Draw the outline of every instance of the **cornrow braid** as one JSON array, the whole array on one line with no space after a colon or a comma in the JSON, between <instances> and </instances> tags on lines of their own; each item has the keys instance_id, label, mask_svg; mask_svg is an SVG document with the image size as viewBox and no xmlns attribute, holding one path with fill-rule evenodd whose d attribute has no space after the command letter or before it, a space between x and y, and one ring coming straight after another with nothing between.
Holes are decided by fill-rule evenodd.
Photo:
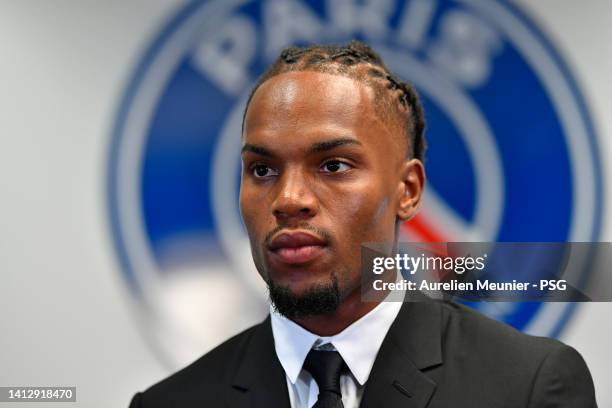
<instances>
[{"instance_id":1,"label":"cornrow braid","mask_svg":"<svg viewBox=\"0 0 612 408\"><path fill-rule=\"evenodd\" d=\"M405 129L409 148L408 155L423 161L426 145L424 136L425 124L424 113L420 99L414 87L395 76L387 67L380 56L370 47L362 42L354 40L345 45L321 45L317 44L306 47L291 46L283 49L278 58L259 79L250 94L244 111L242 127L244 131L244 120L248 106L257 89L270 78L283 73L295 71L313 71L344 75L363 82L371 86L380 102L377 106L378 113L385 118L394 113L399 115L401 125Z\"/></svg>"}]
</instances>

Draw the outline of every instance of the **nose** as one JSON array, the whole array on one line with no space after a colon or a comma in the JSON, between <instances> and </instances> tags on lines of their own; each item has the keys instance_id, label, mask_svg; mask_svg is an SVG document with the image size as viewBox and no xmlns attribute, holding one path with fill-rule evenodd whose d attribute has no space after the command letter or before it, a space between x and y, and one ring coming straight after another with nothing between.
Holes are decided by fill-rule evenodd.
<instances>
[{"instance_id":1,"label":"nose","mask_svg":"<svg viewBox=\"0 0 612 408\"><path fill-rule=\"evenodd\" d=\"M285 223L292 220L300 221L311 218L318 212L318 202L317 198L308 182L307 178L303 171L297 169L285 171L280 178L275 199L272 205L272 212L279 222Z\"/></svg>"}]
</instances>

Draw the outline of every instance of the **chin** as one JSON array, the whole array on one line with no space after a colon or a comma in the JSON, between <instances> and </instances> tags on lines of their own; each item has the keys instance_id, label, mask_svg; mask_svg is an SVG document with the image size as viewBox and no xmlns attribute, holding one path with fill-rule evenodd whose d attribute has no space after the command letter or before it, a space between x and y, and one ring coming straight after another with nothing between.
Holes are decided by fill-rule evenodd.
<instances>
[{"instance_id":1,"label":"chin","mask_svg":"<svg viewBox=\"0 0 612 408\"><path fill-rule=\"evenodd\" d=\"M272 278L270 280L274 286L286 288L292 295L298 297L318 289L333 287L335 281L331 273L321 274L317 274L310 272L305 273L300 271L296 273L286 272L271 274Z\"/></svg>"},{"instance_id":2,"label":"chin","mask_svg":"<svg viewBox=\"0 0 612 408\"><path fill-rule=\"evenodd\" d=\"M332 274L327 279L310 281L290 281L288 284L278 280L268 281L270 299L276 310L285 316L291 319L332 313L337 310L341 302L341 294L336 276Z\"/></svg>"}]
</instances>

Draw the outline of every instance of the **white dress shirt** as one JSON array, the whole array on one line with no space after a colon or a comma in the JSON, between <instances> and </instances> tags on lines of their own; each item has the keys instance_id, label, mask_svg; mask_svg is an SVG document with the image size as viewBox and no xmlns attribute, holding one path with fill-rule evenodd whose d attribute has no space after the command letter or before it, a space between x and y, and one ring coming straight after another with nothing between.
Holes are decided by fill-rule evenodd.
<instances>
[{"instance_id":1,"label":"white dress shirt","mask_svg":"<svg viewBox=\"0 0 612 408\"><path fill-rule=\"evenodd\" d=\"M308 371L301 369L308 353L312 348L335 350L339 352L349 369L349 373L341 375L340 380L342 399L345 408L357 408L361 400L365 384L369 376L376 357L385 336L400 310L402 302L382 302L367 314L356 321L339 333L328 337L322 337L312 333L290 320L281 315L271 307L271 321L276 353L285 372L291 405L292 408L311 408L317 400L318 394L318 386Z\"/></svg>"}]
</instances>

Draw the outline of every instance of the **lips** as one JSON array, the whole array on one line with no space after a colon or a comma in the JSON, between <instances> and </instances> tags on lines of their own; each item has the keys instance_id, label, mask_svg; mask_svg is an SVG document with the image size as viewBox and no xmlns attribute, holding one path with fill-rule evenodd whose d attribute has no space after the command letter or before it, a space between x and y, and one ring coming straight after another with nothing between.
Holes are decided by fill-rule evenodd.
<instances>
[{"instance_id":1,"label":"lips","mask_svg":"<svg viewBox=\"0 0 612 408\"><path fill-rule=\"evenodd\" d=\"M271 241L268 248L281 262L288 264L298 264L310 262L322 254L327 244L323 239L306 232L283 232L275 236Z\"/></svg>"}]
</instances>

